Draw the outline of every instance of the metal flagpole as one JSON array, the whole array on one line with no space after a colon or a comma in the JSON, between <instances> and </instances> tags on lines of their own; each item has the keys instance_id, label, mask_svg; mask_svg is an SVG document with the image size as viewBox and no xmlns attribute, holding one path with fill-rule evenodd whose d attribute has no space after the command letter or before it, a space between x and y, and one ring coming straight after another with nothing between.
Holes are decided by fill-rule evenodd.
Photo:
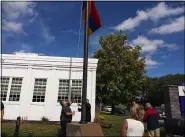
<instances>
[{"instance_id":1,"label":"metal flagpole","mask_svg":"<svg viewBox=\"0 0 185 137\"><path fill-rule=\"evenodd\" d=\"M82 104L81 119L80 123L83 124L87 124L88 122L86 120L86 107L85 103L86 104L87 88L87 78L88 62L88 24L89 12L88 14L89 8L89 4L88 4L89 2L88 1L84 1L85 11L85 15L84 30L84 51L83 66L83 81L82 96Z\"/></svg>"}]
</instances>

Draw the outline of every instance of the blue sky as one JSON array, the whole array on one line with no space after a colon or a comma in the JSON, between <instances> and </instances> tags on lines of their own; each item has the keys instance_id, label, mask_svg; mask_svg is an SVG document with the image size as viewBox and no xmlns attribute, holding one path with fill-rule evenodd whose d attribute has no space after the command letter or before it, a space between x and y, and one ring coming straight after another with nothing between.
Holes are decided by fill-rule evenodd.
<instances>
[{"instance_id":1,"label":"blue sky","mask_svg":"<svg viewBox=\"0 0 185 137\"><path fill-rule=\"evenodd\" d=\"M138 45L143 45L142 56L146 56L146 67L148 76L160 76L168 74L184 73L184 2L97 2L95 3L101 19L102 25L100 29L90 36L89 41L89 56L92 56L94 51L101 47L98 43L100 36L101 36L121 30L129 35L128 44L133 46ZM23 52L44 54L50 56L75 57L83 57L83 26L82 22L80 30L81 12L81 8L82 2L25 2L2 2L2 53L8 53Z\"/></svg>"}]
</instances>

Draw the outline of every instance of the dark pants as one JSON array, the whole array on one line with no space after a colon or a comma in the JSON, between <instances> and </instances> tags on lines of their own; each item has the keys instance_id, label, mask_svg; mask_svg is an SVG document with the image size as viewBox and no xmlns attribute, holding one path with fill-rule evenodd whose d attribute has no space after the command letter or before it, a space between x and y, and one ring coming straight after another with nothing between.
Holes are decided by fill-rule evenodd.
<instances>
[{"instance_id":1,"label":"dark pants","mask_svg":"<svg viewBox=\"0 0 185 137\"><path fill-rule=\"evenodd\" d=\"M62 121L60 122L61 126L61 135L62 137L66 137L66 132L67 122L66 121Z\"/></svg>"},{"instance_id":2,"label":"dark pants","mask_svg":"<svg viewBox=\"0 0 185 137\"><path fill-rule=\"evenodd\" d=\"M71 123L71 119L70 121L62 121L60 122L61 126L61 135L62 137L66 137L66 135L67 123Z\"/></svg>"}]
</instances>

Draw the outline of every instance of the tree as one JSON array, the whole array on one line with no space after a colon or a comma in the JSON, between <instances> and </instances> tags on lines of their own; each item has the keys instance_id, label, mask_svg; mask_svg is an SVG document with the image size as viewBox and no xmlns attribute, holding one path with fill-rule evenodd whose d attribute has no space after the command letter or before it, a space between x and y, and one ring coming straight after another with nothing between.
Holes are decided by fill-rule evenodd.
<instances>
[{"instance_id":1,"label":"tree","mask_svg":"<svg viewBox=\"0 0 185 137\"><path fill-rule=\"evenodd\" d=\"M176 86L182 85L182 84L184 81L185 75L183 74L174 74L176 75L168 74L170 75L161 76L163 77L153 78L149 78L151 81L147 88L148 99L147 101L151 103L154 106L158 106L162 104L164 104L164 93L167 88L164 88L165 86L170 85L178 85Z\"/></svg>"},{"instance_id":2,"label":"tree","mask_svg":"<svg viewBox=\"0 0 185 137\"><path fill-rule=\"evenodd\" d=\"M93 57L99 59L98 63L97 72L97 96L101 97L103 102L107 102L106 103L111 105L112 107L112 114L114 113L114 109L117 104L126 102L139 94L138 90L140 90L145 71L144 67L145 65L145 58L141 58L140 55L141 48L142 47L138 46L133 47L126 45L128 37L127 35L122 33L123 32L120 32L116 34L111 34L100 38L99 42L101 46L101 49L100 49L95 52Z\"/></svg>"},{"instance_id":3,"label":"tree","mask_svg":"<svg viewBox=\"0 0 185 137\"><path fill-rule=\"evenodd\" d=\"M153 79L149 77L145 76L143 79L141 86L142 86L141 89L141 96L140 94L141 99L139 103L143 104L143 106L146 102L148 98L148 91L150 90L153 80L152 82Z\"/></svg>"}]
</instances>

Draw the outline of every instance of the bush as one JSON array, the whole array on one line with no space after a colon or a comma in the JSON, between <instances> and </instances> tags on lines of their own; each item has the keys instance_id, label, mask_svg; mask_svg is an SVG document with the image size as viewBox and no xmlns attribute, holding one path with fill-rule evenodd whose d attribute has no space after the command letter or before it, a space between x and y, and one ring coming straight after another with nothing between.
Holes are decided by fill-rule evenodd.
<instances>
[{"instance_id":1,"label":"bush","mask_svg":"<svg viewBox=\"0 0 185 137\"><path fill-rule=\"evenodd\" d=\"M96 113L95 117L94 122L99 124L102 126L100 127L107 128L111 128L112 126L112 124L110 120L104 116L103 117L100 113Z\"/></svg>"},{"instance_id":2,"label":"bush","mask_svg":"<svg viewBox=\"0 0 185 137\"><path fill-rule=\"evenodd\" d=\"M43 116L41 119L42 122L48 122L50 120L48 118Z\"/></svg>"}]
</instances>

